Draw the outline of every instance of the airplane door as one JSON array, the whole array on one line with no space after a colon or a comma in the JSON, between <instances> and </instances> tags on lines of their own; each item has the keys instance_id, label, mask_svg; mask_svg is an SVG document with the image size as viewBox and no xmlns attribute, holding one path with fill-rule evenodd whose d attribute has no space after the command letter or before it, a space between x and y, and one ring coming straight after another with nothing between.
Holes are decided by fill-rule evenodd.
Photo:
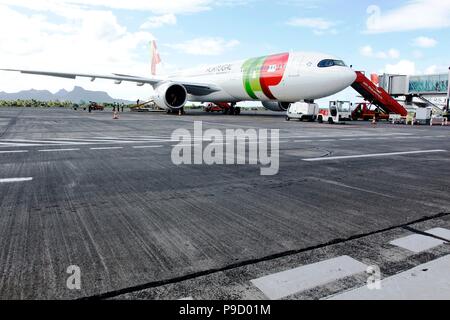
<instances>
[{"instance_id":1,"label":"airplane door","mask_svg":"<svg viewBox=\"0 0 450 320\"><path fill-rule=\"evenodd\" d=\"M297 55L291 54L291 60L289 63L289 76L292 77L299 77L300 75L301 64L303 59L302 57Z\"/></svg>"}]
</instances>

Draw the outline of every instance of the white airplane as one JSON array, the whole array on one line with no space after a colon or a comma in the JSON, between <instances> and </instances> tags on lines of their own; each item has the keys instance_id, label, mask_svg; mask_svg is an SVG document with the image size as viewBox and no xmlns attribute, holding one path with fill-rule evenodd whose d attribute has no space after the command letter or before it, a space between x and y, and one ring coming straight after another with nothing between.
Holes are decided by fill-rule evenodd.
<instances>
[{"instance_id":1,"label":"white airplane","mask_svg":"<svg viewBox=\"0 0 450 320\"><path fill-rule=\"evenodd\" d=\"M233 110L236 103L243 101L260 101L265 108L274 111L286 111L292 103L303 101L311 101L329 96L339 92L350 86L356 79L356 73L340 59L326 54L298 52L294 53L285 53L259 57L231 63L219 64L195 70L189 70L168 76L159 78L155 77L156 67L161 61L154 40L151 45L152 49L152 77L150 78L120 74L105 75L10 69L0 69L4 71L16 71L21 73L75 79L79 77L89 78L93 81L97 79L106 79L113 80L117 84L124 82L133 82L140 86L147 84L152 86L155 93L152 98L158 106L169 111L182 111L187 101L196 102L230 103Z\"/></svg>"}]
</instances>

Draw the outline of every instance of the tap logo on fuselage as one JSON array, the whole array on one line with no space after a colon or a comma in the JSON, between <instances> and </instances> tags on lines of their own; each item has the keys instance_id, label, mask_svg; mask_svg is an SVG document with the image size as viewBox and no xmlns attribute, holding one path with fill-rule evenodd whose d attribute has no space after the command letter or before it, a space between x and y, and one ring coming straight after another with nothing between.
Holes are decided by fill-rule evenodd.
<instances>
[{"instance_id":1,"label":"tap logo on fuselage","mask_svg":"<svg viewBox=\"0 0 450 320\"><path fill-rule=\"evenodd\" d=\"M258 94L263 94L268 98L272 100L278 100L271 91L270 87L276 86L280 84L283 78L289 57L289 53L280 54L250 59L245 62L242 67L244 87L248 95L253 99L257 100L259 99Z\"/></svg>"}]
</instances>

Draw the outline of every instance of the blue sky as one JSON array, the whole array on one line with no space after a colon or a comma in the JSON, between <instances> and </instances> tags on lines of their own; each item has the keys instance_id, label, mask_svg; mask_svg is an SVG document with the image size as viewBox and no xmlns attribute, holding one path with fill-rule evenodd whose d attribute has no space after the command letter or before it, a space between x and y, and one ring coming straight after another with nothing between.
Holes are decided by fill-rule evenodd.
<instances>
[{"instance_id":1,"label":"blue sky","mask_svg":"<svg viewBox=\"0 0 450 320\"><path fill-rule=\"evenodd\" d=\"M237 60L266 54L289 51L316 51L330 53L340 57L356 69L380 73L427 73L446 72L450 64L450 0L351 1L337 0L227 0L223 1L205 0L138 1L102 0L0 0L0 27L11 32L0 36L0 60L3 66L104 73L121 72L149 75L149 63L148 40L157 39L162 59L167 70L172 71L206 64ZM69 89L74 86L74 81L49 79L36 81L36 77L19 78L2 74L0 91L11 91L33 87L55 91L63 87ZM102 89L114 96L124 98L145 97L149 90L128 85L116 86L106 82L93 84L77 80L76 84L92 89ZM15 17L17 28L12 28L11 17Z\"/></svg>"},{"instance_id":2,"label":"blue sky","mask_svg":"<svg viewBox=\"0 0 450 320\"><path fill-rule=\"evenodd\" d=\"M374 1L344 1L340 0L316 1L254 1L238 6L219 6L210 11L179 16L176 25L155 29L153 33L158 40L163 58L166 62L182 67L188 67L195 64L222 62L223 58L232 60L269 53L292 50L301 51L315 51L331 53L343 58L347 63L352 64L358 69L380 72L384 70L387 64L394 65L402 60L409 60L415 63L417 72L423 73L434 64L440 71L450 65L450 36L448 27L368 34L366 25L369 15L366 10ZM239 45L219 56L181 55L165 45L198 37L219 37L230 40L235 39L239 41ZM328 29L318 33L315 28L288 25L289 21L296 18L322 19L335 24ZM395 48L401 55L383 58L361 54L361 49L369 45L375 53L385 52ZM410 1L379 1L375 4L385 11L401 8ZM418 37L425 37L436 40L436 45L426 48L413 44ZM124 23L128 21L127 12L122 12ZM139 22L131 22L132 27L138 27ZM405 23L414 24L414 22L405 19ZM143 20L146 16L141 14Z\"/></svg>"}]
</instances>

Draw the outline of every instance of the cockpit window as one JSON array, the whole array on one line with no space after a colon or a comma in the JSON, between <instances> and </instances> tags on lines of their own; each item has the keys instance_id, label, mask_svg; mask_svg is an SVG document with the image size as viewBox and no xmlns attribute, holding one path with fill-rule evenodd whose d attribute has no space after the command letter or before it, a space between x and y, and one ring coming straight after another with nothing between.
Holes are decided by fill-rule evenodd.
<instances>
[{"instance_id":1,"label":"cockpit window","mask_svg":"<svg viewBox=\"0 0 450 320\"><path fill-rule=\"evenodd\" d=\"M345 61L340 60L326 59L319 62L318 67L323 68L331 67L336 66L340 66L344 67L347 65L343 62Z\"/></svg>"}]
</instances>

